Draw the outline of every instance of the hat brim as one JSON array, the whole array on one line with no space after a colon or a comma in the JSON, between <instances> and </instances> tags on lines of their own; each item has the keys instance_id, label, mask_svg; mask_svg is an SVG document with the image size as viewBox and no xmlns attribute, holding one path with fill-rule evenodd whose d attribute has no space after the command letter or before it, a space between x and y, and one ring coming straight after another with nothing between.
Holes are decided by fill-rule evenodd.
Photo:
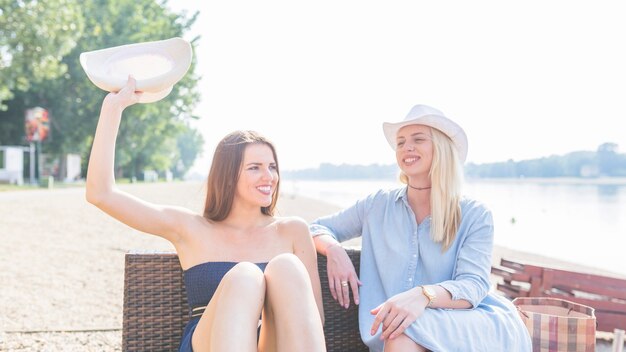
<instances>
[{"instance_id":1,"label":"hat brim","mask_svg":"<svg viewBox=\"0 0 626 352\"><path fill-rule=\"evenodd\" d=\"M80 58L80 63L91 82L101 89L111 92L117 92L126 84L129 74L136 78L136 90L144 92L140 101L144 103L153 102L162 99L170 93L173 87L186 73L191 65L192 51L190 43L181 38L173 38L165 40L125 45L104 49L81 53Z\"/></svg>"},{"instance_id":2,"label":"hat brim","mask_svg":"<svg viewBox=\"0 0 626 352\"><path fill-rule=\"evenodd\" d=\"M459 158L461 162L465 162L467 156L468 144L467 137L460 125L442 115L431 114L418 117L417 118L396 123L383 122L383 132L389 144L394 151L397 144L396 140L398 131L405 126L418 124L435 128L447 135L451 139L459 154Z\"/></svg>"}]
</instances>

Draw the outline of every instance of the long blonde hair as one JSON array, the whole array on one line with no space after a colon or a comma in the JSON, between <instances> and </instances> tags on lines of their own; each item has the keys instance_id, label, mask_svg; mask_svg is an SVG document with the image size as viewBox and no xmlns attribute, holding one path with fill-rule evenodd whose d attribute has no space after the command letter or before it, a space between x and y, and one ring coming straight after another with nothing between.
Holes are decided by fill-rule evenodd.
<instances>
[{"instance_id":1,"label":"long blonde hair","mask_svg":"<svg viewBox=\"0 0 626 352\"><path fill-rule=\"evenodd\" d=\"M431 221L430 232L431 236L434 241L442 244L443 251L446 251L454 241L460 225L461 219L461 213L460 202L462 194L463 175L462 166L457 151L449 137L440 131L434 128L430 128L431 132L433 147L433 157L429 175L431 182L431 196L430 200L431 212ZM408 177L401 172L400 181L406 184L408 183Z\"/></svg>"}]
</instances>

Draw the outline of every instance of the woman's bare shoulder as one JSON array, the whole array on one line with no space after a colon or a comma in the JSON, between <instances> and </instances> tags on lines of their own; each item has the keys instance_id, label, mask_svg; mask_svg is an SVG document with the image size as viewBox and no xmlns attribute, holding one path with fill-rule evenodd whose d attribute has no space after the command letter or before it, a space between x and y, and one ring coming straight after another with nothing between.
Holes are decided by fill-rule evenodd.
<instances>
[{"instance_id":1,"label":"woman's bare shoulder","mask_svg":"<svg viewBox=\"0 0 626 352\"><path fill-rule=\"evenodd\" d=\"M308 225L306 221L302 218L297 216L289 216L279 217L275 216L274 219L275 224L282 226L303 227L308 227Z\"/></svg>"},{"instance_id":2,"label":"woman's bare shoulder","mask_svg":"<svg viewBox=\"0 0 626 352\"><path fill-rule=\"evenodd\" d=\"M205 236L215 231L216 226L215 222L212 221L203 216L203 215L185 208L179 208L178 213L180 217L180 223L181 237L188 240L193 238L197 236Z\"/></svg>"},{"instance_id":3,"label":"woman's bare shoulder","mask_svg":"<svg viewBox=\"0 0 626 352\"><path fill-rule=\"evenodd\" d=\"M295 216L290 216L288 217L275 217L274 220L276 225L278 229L279 234L292 237L296 236L309 236L308 224L305 220L299 217Z\"/></svg>"}]
</instances>

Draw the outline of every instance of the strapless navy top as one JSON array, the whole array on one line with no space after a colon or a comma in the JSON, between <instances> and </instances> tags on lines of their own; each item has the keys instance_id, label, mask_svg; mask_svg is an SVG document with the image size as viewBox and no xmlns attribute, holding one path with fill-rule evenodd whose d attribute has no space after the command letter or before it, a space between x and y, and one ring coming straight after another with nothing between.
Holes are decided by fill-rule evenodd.
<instances>
[{"instance_id":1,"label":"strapless navy top","mask_svg":"<svg viewBox=\"0 0 626 352\"><path fill-rule=\"evenodd\" d=\"M205 308L212 298L224 275L238 263L236 262L206 262L194 266L184 271L184 279L190 311L190 318L185 327L179 348L179 352L192 352L192 337L196 327ZM256 263L257 266L264 271L267 263ZM259 332L257 330L257 337Z\"/></svg>"},{"instance_id":2,"label":"strapless navy top","mask_svg":"<svg viewBox=\"0 0 626 352\"><path fill-rule=\"evenodd\" d=\"M194 266L184 271L184 279L186 290L188 303L191 309L195 307L208 305L222 279L227 272L235 266L238 262L206 262ZM260 269L264 271L267 263L257 263Z\"/></svg>"}]
</instances>

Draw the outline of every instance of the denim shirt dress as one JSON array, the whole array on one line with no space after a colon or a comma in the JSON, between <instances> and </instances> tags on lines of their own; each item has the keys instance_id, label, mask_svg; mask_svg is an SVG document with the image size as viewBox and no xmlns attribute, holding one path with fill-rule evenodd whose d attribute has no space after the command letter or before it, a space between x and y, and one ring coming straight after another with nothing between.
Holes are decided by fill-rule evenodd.
<instances>
[{"instance_id":1,"label":"denim shirt dress","mask_svg":"<svg viewBox=\"0 0 626 352\"><path fill-rule=\"evenodd\" d=\"M532 351L530 337L516 309L509 300L490 290L490 275L494 230L491 212L480 202L466 198L460 202L462 218L455 240L446 251L442 251L442 245L433 241L430 235L430 216L418 225L414 214L408 203L406 187L390 190L381 190L357 202L352 206L335 214L317 219L309 226L313 236L327 234L341 242L360 236L362 240L360 271L360 286L359 326L362 339L372 352L383 351L383 343L380 339L381 327L373 337L370 332L375 317L369 311L395 295L421 285L439 285L449 291L453 299L463 299L471 303L471 309L428 309L411 325L405 330L405 334L418 344L432 351Z\"/></svg>"}]
</instances>

